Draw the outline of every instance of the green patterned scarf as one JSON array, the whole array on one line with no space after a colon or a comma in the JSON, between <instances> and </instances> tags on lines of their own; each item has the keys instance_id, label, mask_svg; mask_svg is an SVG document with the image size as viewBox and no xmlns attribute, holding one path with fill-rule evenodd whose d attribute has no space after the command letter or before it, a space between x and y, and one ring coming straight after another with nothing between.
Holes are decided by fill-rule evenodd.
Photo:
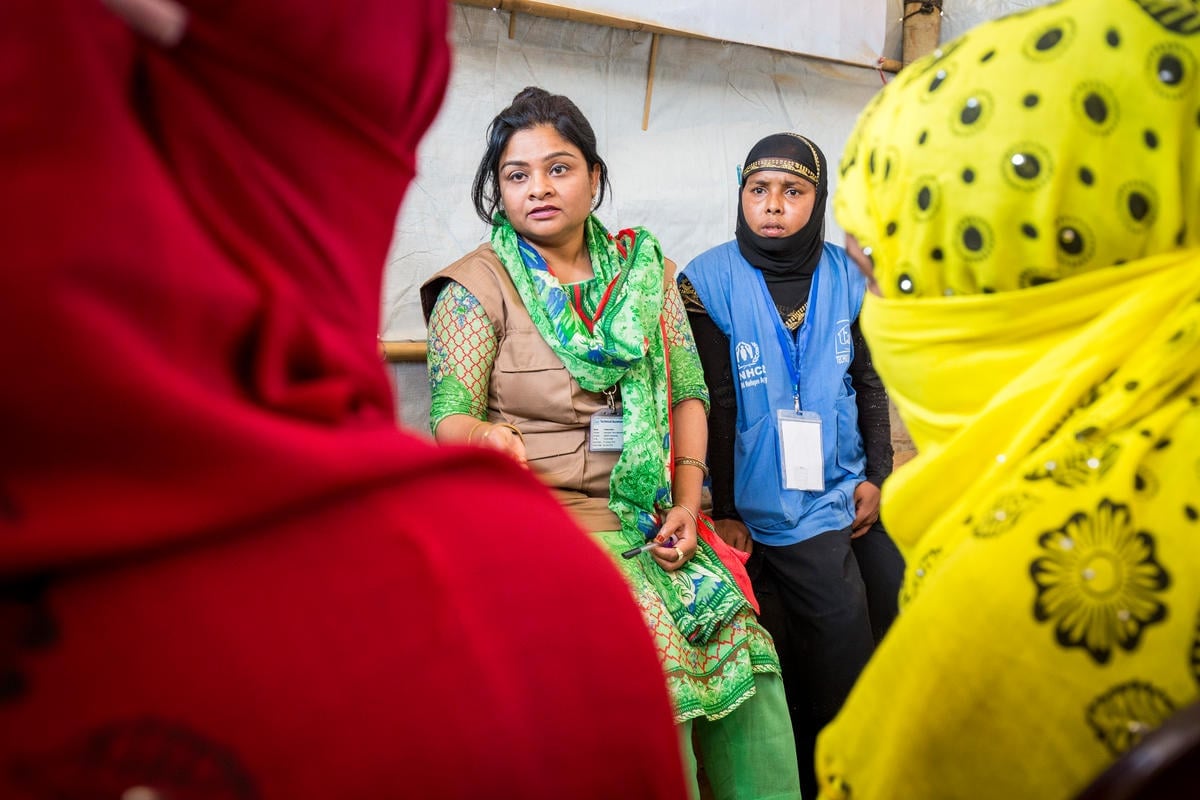
<instances>
[{"instance_id":1,"label":"green patterned scarf","mask_svg":"<svg viewBox=\"0 0 1200 800\"><path fill-rule=\"evenodd\" d=\"M592 328L575 312L569 296L537 250L520 238L505 217L497 215L491 238L492 247L508 273L536 327L578 383L587 391L598 392L620 386L625 444L611 475L609 505L621 521L624 534L637 545L656 534L660 511L671 506L669 409L671 402L667 356L660 319L664 303L664 260L658 239L644 229L625 229L613 237L594 215L586 222L586 241L595 278L607 289L603 312ZM704 542L686 568L668 574L647 557L644 572L664 600L680 628L689 639L702 642L746 602L726 568Z\"/></svg>"}]
</instances>

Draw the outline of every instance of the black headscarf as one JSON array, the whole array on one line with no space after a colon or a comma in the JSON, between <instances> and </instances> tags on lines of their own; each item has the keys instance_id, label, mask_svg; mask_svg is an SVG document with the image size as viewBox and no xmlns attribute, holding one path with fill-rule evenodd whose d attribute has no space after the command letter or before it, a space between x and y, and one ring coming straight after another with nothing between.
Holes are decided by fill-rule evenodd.
<instances>
[{"instance_id":1,"label":"black headscarf","mask_svg":"<svg viewBox=\"0 0 1200 800\"><path fill-rule=\"evenodd\" d=\"M777 305L790 308L798 307L807 297L812 275L821 257L824 243L824 225L828 188L826 160L820 149L807 138L793 133L780 133L765 137L753 146L746 158L742 172L742 185L751 174L766 170L784 171L799 176L813 183L816 189L811 217L804 227L793 235L782 238L763 237L752 231L745 220L741 198L741 186L738 195L738 218L735 234L740 252L751 265L762 271Z\"/></svg>"}]
</instances>

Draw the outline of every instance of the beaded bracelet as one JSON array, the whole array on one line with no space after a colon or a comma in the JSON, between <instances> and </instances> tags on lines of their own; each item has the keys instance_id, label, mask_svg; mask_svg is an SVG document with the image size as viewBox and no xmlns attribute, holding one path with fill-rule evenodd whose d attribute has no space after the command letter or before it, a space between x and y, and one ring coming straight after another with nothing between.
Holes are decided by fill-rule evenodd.
<instances>
[{"instance_id":1,"label":"beaded bracelet","mask_svg":"<svg viewBox=\"0 0 1200 800\"><path fill-rule=\"evenodd\" d=\"M681 456L674 459L675 466L686 465L694 466L702 470L705 477L709 477L709 470L705 462L694 458Z\"/></svg>"}]
</instances>

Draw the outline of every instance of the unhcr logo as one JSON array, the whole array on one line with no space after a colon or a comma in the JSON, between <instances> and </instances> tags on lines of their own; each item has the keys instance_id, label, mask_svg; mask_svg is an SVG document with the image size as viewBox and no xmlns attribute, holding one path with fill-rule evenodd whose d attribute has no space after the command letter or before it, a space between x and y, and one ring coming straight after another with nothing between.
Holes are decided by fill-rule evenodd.
<instances>
[{"instance_id":1,"label":"unhcr logo","mask_svg":"<svg viewBox=\"0 0 1200 800\"><path fill-rule=\"evenodd\" d=\"M737 365L739 384L744 389L766 382L765 368L761 363L761 355L759 345L755 342L738 341L734 349Z\"/></svg>"},{"instance_id":2,"label":"unhcr logo","mask_svg":"<svg viewBox=\"0 0 1200 800\"><path fill-rule=\"evenodd\" d=\"M835 356L837 364L842 365L850 363L853 350L853 345L851 335L851 323L849 319L844 319L837 322L835 338Z\"/></svg>"},{"instance_id":3,"label":"unhcr logo","mask_svg":"<svg viewBox=\"0 0 1200 800\"><path fill-rule=\"evenodd\" d=\"M740 370L744 366L750 366L756 364L760 361L760 353L759 346L754 342L749 342L739 341L735 349L738 366Z\"/></svg>"}]
</instances>

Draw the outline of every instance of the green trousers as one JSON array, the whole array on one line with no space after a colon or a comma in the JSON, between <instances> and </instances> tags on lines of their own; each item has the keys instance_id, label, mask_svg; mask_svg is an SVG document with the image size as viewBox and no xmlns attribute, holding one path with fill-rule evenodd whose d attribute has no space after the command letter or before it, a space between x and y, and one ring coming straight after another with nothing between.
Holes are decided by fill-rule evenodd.
<instances>
[{"instance_id":1,"label":"green trousers","mask_svg":"<svg viewBox=\"0 0 1200 800\"><path fill-rule=\"evenodd\" d=\"M717 721L697 718L679 725L685 767L691 800L699 800L700 795L697 777L697 750L702 761L716 800L797 800L801 797L794 739L782 681L778 674L755 674L756 693L729 715Z\"/></svg>"}]
</instances>

